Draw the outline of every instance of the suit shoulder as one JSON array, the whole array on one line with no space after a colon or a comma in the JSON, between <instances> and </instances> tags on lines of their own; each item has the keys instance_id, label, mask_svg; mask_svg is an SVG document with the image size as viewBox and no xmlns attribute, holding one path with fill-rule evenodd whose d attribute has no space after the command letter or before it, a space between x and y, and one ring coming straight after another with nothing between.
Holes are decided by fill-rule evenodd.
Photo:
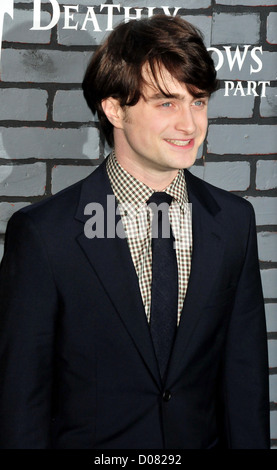
<instances>
[{"instance_id":1,"label":"suit shoulder","mask_svg":"<svg viewBox=\"0 0 277 470\"><path fill-rule=\"evenodd\" d=\"M56 218L61 219L66 216L66 217L74 215L79 201L80 193L83 182L91 176L91 175L75 183L60 191L54 195L47 197L38 202L32 204L19 210L15 215L24 214L35 221L50 218L54 221Z\"/></svg>"},{"instance_id":2,"label":"suit shoulder","mask_svg":"<svg viewBox=\"0 0 277 470\"><path fill-rule=\"evenodd\" d=\"M192 182L200 187L201 187L202 191L210 195L217 203L221 208L229 210L233 209L236 210L249 212L253 212L253 207L251 203L246 199L242 197L223 189L213 185L209 182L205 181L189 172L187 172L186 177Z\"/></svg>"}]
</instances>

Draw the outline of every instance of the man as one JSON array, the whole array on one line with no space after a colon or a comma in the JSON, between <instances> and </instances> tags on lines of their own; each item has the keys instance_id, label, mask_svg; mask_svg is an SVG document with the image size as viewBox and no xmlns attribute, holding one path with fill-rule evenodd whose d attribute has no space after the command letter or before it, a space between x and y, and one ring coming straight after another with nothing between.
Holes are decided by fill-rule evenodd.
<instances>
[{"instance_id":1,"label":"man","mask_svg":"<svg viewBox=\"0 0 277 470\"><path fill-rule=\"evenodd\" d=\"M83 82L84 94L91 109L98 112L100 125L108 142L115 149L91 176L47 200L18 212L9 222L1 274L1 386L1 448L43 448L152 449L269 448L267 354L264 312L257 253L254 213L248 202L199 180L187 170L194 162L207 130L207 108L209 96L216 88L216 77L213 63L196 28L178 17L155 16L150 19L119 25L94 55ZM167 229L167 235L161 235L161 221Z\"/></svg>"}]
</instances>

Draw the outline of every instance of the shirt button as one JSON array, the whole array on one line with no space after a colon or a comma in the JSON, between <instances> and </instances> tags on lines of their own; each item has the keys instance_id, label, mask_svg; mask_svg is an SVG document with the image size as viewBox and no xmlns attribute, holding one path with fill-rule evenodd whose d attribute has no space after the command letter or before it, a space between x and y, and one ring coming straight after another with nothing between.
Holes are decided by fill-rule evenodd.
<instances>
[{"instance_id":1,"label":"shirt button","mask_svg":"<svg viewBox=\"0 0 277 470\"><path fill-rule=\"evenodd\" d=\"M167 402L171 399L171 395L172 396L170 391L169 390L165 390L167 391L164 391L163 395L163 399L166 403Z\"/></svg>"}]
</instances>

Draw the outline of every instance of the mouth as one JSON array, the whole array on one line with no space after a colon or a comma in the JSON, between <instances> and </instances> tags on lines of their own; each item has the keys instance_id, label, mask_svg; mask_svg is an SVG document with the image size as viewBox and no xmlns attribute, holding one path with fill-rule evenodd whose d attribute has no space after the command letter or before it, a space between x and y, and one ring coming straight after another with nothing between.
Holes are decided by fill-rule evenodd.
<instances>
[{"instance_id":1,"label":"mouth","mask_svg":"<svg viewBox=\"0 0 277 470\"><path fill-rule=\"evenodd\" d=\"M165 139L165 141L172 145L179 147L185 147L193 145L194 140L192 139L187 140L171 139Z\"/></svg>"}]
</instances>

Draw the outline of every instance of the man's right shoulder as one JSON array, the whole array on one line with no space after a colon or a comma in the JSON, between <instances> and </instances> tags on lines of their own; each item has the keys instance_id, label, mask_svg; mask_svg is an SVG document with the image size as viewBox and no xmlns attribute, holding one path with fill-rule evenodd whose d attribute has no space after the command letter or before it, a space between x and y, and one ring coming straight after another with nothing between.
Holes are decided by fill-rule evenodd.
<instances>
[{"instance_id":1,"label":"man's right shoulder","mask_svg":"<svg viewBox=\"0 0 277 470\"><path fill-rule=\"evenodd\" d=\"M100 167L93 171L88 176L52 195L30 205L24 207L15 213L12 218L17 217L24 216L24 215L36 222L42 222L47 223L48 220L54 222L62 223L66 219L70 219L74 218L79 203L83 185L94 187L94 181L97 177L97 169Z\"/></svg>"}]
</instances>

